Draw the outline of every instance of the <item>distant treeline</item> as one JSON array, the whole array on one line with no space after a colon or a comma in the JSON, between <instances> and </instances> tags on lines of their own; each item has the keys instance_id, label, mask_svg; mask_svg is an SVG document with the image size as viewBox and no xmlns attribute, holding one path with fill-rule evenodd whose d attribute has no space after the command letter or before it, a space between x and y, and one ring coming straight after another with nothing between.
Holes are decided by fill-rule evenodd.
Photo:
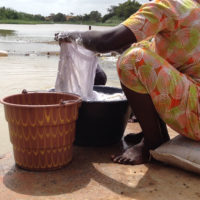
<instances>
[{"instance_id":1,"label":"distant treeline","mask_svg":"<svg viewBox=\"0 0 200 200\"><path fill-rule=\"evenodd\" d=\"M59 13L55 14L53 13L49 15L51 16L45 17L39 14L37 15L28 14L23 12L18 12L12 9L3 7L0 8L0 21L5 20L16 20L31 21L35 21L45 23L50 23L48 22L57 23L103 23L112 24L120 22L129 17L129 16L137 11L141 5L141 4L134 0L128 0L128 1L118 4L118 6L112 6L106 10L109 12L106 15L102 16L100 12L96 11L92 11L88 14L80 15L75 15L72 13L67 14Z\"/></svg>"},{"instance_id":2,"label":"distant treeline","mask_svg":"<svg viewBox=\"0 0 200 200\"><path fill-rule=\"evenodd\" d=\"M25 20L30 21L28 20L33 21L45 21L45 17L41 15L35 15L29 14L22 12L18 12L14 10L9 8L1 7L0 10L0 20Z\"/></svg>"}]
</instances>

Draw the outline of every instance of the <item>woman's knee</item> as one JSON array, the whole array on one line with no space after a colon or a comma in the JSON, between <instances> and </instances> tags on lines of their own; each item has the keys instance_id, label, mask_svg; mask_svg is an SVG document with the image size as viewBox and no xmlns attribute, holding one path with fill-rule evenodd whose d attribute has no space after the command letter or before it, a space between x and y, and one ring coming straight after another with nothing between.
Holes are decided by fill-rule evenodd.
<instances>
[{"instance_id":1,"label":"woman's knee","mask_svg":"<svg viewBox=\"0 0 200 200\"><path fill-rule=\"evenodd\" d=\"M145 59L148 55L148 49L146 49L142 47L131 47L119 58L117 66L118 70L119 77L122 83L129 88L141 93L146 93L146 89L144 87L143 80L141 79L145 78L146 79L144 76L144 73L152 71L150 68L154 66L147 65L144 61L144 57ZM148 70L147 68L148 66Z\"/></svg>"}]
</instances>

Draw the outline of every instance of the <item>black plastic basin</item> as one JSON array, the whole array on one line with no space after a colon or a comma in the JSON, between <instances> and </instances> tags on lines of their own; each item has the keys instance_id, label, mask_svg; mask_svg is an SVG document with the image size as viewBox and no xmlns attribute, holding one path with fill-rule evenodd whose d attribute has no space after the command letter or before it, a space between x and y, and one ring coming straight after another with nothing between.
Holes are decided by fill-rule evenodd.
<instances>
[{"instance_id":1,"label":"black plastic basin","mask_svg":"<svg viewBox=\"0 0 200 200\"><path fill-rule=\"evenodd\" d=\"M75 145L86 146L101 146L108 145L116 143L120 141L122 137L131 113L131 110L128 104L128 100L114 100L112 101L83 101L81 107L79 111L79 117L76 126ZM122 93L122 89L118 88L111 87L105 86L95 86L94 89L95 91L107 94Z\"/></svg>"}]
</instances>

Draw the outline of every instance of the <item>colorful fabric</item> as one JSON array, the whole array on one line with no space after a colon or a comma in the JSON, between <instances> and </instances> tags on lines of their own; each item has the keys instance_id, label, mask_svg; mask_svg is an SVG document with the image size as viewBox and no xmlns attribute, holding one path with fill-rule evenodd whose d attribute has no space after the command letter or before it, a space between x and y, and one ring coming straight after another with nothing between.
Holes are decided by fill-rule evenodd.
<instances>
[{"instance_id":1,"label":"colorful fabric","mask_svg":"<svg viewBox=\"0 0 200 200\"><path fill-rule=\"evenodd\" d=\"M138 43L134 44L119 58L118 65L118 72L121 82L127 87L134 91L141 93L149 93L157 111L163 120L173 129L179 133L194 140L200 141L200 105L199 101L200 97L200 5L194 0L157 0L153 2L143 5L139 10L123 23L126 26L133 32L136 37ZM146 40L151 41L149 44Z\"/></svg>"}]
</instances>

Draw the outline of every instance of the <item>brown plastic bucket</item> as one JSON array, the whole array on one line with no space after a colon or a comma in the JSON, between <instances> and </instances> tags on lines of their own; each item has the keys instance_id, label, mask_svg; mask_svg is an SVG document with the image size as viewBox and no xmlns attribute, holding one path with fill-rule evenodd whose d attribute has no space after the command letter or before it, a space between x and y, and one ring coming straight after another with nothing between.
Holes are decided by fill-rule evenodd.
<instances>
[{"instance_id":1,"label":"brown plastic bucket","mask_svg":"<svg viewBox=\"0 0 200 200\"><path fill-rule=\"evenodd\" d=\"M21 94L13 95L5 98L0 102L4 104L5 116L8 122L10 138L13 148L15 161L17 165L25 169L42 171L45 170L51 170L60 168L68 164L72 159L72 151L75 134L76 121L78 117L78 110L81 104L81 98L77 95L65 93L30 93L24 92Z\"/></svg>"}]
</instances>

